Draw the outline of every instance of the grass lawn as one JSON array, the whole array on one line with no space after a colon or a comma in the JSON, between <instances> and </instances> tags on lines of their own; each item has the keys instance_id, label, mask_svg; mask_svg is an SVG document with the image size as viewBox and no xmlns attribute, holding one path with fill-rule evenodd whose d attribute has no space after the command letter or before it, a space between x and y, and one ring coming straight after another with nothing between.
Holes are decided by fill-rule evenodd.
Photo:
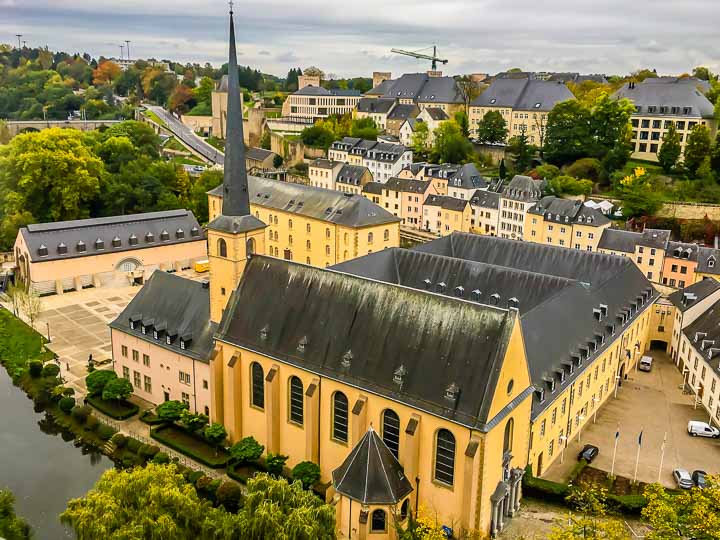
<instances>
[{"instance_id":1,"label":"grass lawn","mask_svg":"<svg viewBox=\"0 0 720 540\"><path fill-rule=\"evenodd\" d=\"M170 160L179 165L197 165L202 166L206 165L204 162L198 159L187 157L175 157Z\"/></svg>"},{"instance_id":2,"label":"grass lawn","mask_svg":"<svg viewBox=\"0 0 720 540\"><path fill-rule=\"evenodd\" d=\"M224 152L225 146L225 142L224 140L214 136L213 136L206 138L206 142L214 147L219 150Z\"/></svg>"},{"instance_id":3,"label":"grass lawn","mask_svg":"<svg viewBox=\"0 0 720 540\"><path fill-rule=\"evenodd\" d=\"M187 152L187 148L179 141L174 137L170 137L164 145L164 148L177 151Z\"/></svg>"},{"instance_id":4,"label":"grass lawn","mask_svg":"<svg viewBox=\"0 0 720 540\"><path fill-rule=\"evenodd\" d=\"M90 404L101 412L117 420L123 420L131 417L138 413L138 406L130 402L122 400L104 400L99 396L88 396L87 399Z\"/></svg>"},{"instance_id":5,"label":"grass lawn","mask_svg":"<svg viewBox=\"0 0 720 540\"><path fill-rule=\"evenodd\" d=\"M24 322L5 309L0 308L0 361L12 376L16 370L21 370L26 368L28 361L36 359L44 362L54 358L53 353L45 348L46 339Z\"/></svg>"},{"instance_id":6,"label":"grass lawn","mask_svg":"<svg viewBox=\"0 0 720 540\"><path fill-rule=\"evenodd\" d=\"M230 456L223 448L217 450L200 437L194 435L175 425L158 426L151 430L151 437L160 442L198 461L211 468L223 468L227 463Z\"/></svg>"},{"instance_id":7,"label":"grass lawn","mask_svg":"<svg viewBox=\"0 0 720 540\"><path fill-rule=\"evenodd\" d=\"M158 116L152 111L150 110L146 110L143 114L158 124L164 127L166 127L166 123Z\"/></svg>"}]
</instances>

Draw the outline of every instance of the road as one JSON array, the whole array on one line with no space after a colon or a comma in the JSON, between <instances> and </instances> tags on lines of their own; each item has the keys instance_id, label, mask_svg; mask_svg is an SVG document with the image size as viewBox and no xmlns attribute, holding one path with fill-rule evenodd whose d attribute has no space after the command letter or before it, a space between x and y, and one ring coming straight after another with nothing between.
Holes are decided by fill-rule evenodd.
<instances>
[{"instance_id":1,"label":"road","mask_svg":"<svg viewBox=\"0 0 720 540\"><path fill-rule=\"evenodd\" d=\"M205 158L206 160L219 165L224 165L224 154L208 143L199 137L189 128L162 107L153 105L146 104L145 107L157 115L165 123L167 127L180 141Z\"/></svg>"}]
</instances>

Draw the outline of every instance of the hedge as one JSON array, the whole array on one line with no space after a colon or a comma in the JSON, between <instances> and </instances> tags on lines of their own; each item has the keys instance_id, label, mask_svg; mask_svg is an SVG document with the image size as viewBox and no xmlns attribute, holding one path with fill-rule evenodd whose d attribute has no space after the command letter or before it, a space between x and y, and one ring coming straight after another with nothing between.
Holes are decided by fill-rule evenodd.
<instances>
[{"instance_id":1,"label":"hedge","mask_svg":"<svg viewBox=\"0 0 720 540\"><path fill-rule=\"evenodd\" d=\"M534 477L526 472L523 478L523 495L531 496L540 499L547 500L562 504L566 503L565 498L569 493L569 489L568 485Z\"/></svg>"},{"instance_id":2,"label":"hedge","mask_svg":"<svg viewBox=\"0 0 720 540\"><path fill-rule=\"evenodd\" d=\"M170 424L152 428L150 434L152 438L181 453L211 468L224 468L231 457L226 450L222 449L217 450L203 439L196 436L177 426Z\"/></svg>"},{"instance_id":3,"label":"hedge","mask_svg":"<svg viewBox=\"0 0 720 540\"><path fill-rule=\"evenodd\" d=\"M244 484L257 473L266 472L256 463L247 464L243 463L244 464L233 464L227 468L226 473L230 478ZM247 471L240 472L241 468Z\"/></svg>"},{"instance_id":4,"label":"hedge","mask_svg":"<svg viewBox=\"0 0 720 540\"><path fill-rule=\"evenodd\" d=\"M161 419L154 413L152 409L147 409L141 413L139 417L141 421L147 424L152 426L164 424L165 422Z\"/></svg>"},{"instance_id":5,"label":"hedge","mask_svg":"<svg viewBox=\"0 0 720 540\"><path fill-rule=\"evenodd\" d=\"M124 420L133 416L138 413L139 407L131 402L116 400L104 400L98 396L88 396L87 401L94 407L101 412L117 420Z\"/></svg>"},{"instance_id":6,"label":"hedge","mask_svg":"<svg viewBox=\"0 0 720 540\"><path fill-rule=\"evenodd\" d=\"M607 498L608 504L611 508L625 514L629 514L640 515L641 511L647 504L647 499L642 495L620 495L608 494Z\"/></svg>"}]
</instances>

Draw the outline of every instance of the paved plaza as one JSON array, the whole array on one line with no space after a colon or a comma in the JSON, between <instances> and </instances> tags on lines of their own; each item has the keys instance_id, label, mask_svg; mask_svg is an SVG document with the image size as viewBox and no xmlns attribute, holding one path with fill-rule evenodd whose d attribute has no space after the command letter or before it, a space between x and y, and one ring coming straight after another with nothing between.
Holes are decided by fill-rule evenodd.
<instances>
[{"instance_id":1,"label":"paved plaza","mask_svg":"<svg viewBox=\"0 0 720 540\"><path fill-rule=\"evenodd\" d=\"M693 408L693 396L682 393L682 375L664 352L650 351L654 359L652 372L631 372L628 379L618 391L617 399L611 397L598 413L596 424L591 421L581 432L579 444L575 435L566 450L563 465L559 460L551 466L543 477L551 480L562 481L566 479L577 460L577 456L582 445L589 443L599 447L600 453L591 466L606 471L611 470L615 431L620 428L614 474L633 479L639 434L643 430L643 440L638 467L638 480L644 482L657 482L659 477L662 484L668 487L675 487L671 471L676 468L684 468L691 472L697 468L712 474L720 473L720 440L690 437L687 432L687 424L690 419L708 422L709 418L701 406ZM667 436L662 471L659 475L662 441Z\"/></svg>"}]
</instances>

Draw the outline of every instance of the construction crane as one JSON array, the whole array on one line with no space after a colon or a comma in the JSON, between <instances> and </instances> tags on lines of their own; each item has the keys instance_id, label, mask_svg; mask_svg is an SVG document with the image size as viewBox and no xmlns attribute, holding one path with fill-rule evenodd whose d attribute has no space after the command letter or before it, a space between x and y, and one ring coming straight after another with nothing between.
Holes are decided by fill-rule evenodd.
<instances>
[{"instance_id":1,"label":"construction crane","mask_svg":"<svg viewBox=\"0 0 720 540\"><path fill-rule=\"evenodd\" d=\"M432 56L427 54L423 54L419 52L408 51L394 48L390 50L393 53L404 55L416 58L418 59L431 60L432 64L432 70L435 71L437 70L437 63L447 64L449 60L440 58L437 55L437 49L434 44L432 47L433 52Z\"/></svg>"}]
</instances>

